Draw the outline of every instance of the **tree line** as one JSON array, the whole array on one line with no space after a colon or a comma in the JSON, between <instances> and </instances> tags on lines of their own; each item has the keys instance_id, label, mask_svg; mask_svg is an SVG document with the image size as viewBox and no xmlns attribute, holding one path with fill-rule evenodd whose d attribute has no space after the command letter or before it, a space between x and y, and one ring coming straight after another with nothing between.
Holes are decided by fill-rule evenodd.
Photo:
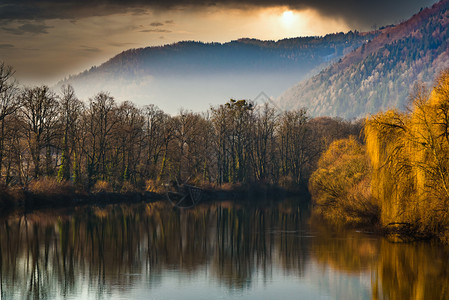
<instances>
[{"instance_id":1,"label":"tree line","mask_svg":"<svg viewBox=\"0 0 449 300\"><path fill-rule=\"evenodd\" d=\"M358 133L362 125L337 119L325 118L310 118L305 109L283 112L267 104L257 105L249 100L231 100L224 104L211 108L204 113L196 113L182 109L173 117L152 104L140 108L130 101L119 102L107 92L100 92L86 101L79 100L71 85L63 86L58 94L47 86L19 87L14 78L14 70L4 63L0 63L0 174L3 184L25 186L34 180L42 178L56 178L60 181L68 181L89 191L97 182L108 182L116 191L125 186L144 188L149 182L154 185L174 180L202 185L216 185L260 182L269 184L298 185L306 182L321 152L334 139Z\"/></svg>"}]
</instances>

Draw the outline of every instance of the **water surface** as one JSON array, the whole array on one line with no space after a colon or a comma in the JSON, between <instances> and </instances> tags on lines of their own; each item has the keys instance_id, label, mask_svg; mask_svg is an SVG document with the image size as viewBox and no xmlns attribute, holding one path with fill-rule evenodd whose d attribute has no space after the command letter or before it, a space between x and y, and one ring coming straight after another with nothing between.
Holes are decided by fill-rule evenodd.
<instances>
[{"instance_id":1,"label":"water surface","mask_svg":"<svg viewBox=\"0 0 449 300\"><path fill-rule=\"evenodd\" d=\"M174 210L163 203L128 205L123 204L103 207L82 207L69 210L14 215L0 219L0 279L1 299L280 299L449 299L449 257L443 247L432 243L392 244L373 234L352 231L342 232L318 222L310 222L310 210L308 202L299 198L262 204L225 202L205 204L189 210Z\"/></svg>"}]
</instances>

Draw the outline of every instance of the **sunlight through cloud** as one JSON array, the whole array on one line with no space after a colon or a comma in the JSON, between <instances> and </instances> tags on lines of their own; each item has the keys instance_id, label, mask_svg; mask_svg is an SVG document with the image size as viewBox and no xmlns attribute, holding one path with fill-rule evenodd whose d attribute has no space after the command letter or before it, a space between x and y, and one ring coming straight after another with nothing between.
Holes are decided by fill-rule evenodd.
<instances>
[{"instance_id":1,"label":"sunlight through cloud","mask_svg":"<svg viewBox=\"0 0 449 300\"><path fill-rule=\"evenodd\" d=\"M288 28L295 24L296 20L297 22L297 17L295 13L294 12L290 10L287 10L283 12L281 18L283 25Z\"/></svg>"}]
</instances>

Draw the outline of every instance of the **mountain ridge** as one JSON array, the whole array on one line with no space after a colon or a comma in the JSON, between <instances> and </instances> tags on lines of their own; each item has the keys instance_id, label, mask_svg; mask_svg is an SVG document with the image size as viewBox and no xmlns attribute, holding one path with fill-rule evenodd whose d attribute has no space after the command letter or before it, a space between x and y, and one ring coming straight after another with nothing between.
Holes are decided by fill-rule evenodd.
<instances>
[{"instance_id":1,"label":"mountain ridge","mask_svg":"<svg viewBox=\"0 0 449 300\"><path fill-rule=\"evenodd\" d=\"M118 98L128 98L140 104L153 103L172 112L180 107L202 111L213 105L224 103L230 98L251 98L263 91L271 95L278 94L308 74L317 72L330 63L358 47L367 39L372 39L376 33L351 32L330 34L323 37L304 37L284 39L276 41L243 38L224 43L206 43L194 41L183 41L167 45L125 50L104 63L59 82L58 86L71 83L82 97L90 97L100 90L107 90ZM195 108L192 104L193 101L199 102ZM181 103L176 99L183 98Z\"/></svg>"},{"instance_id":2,"label":"mountain ridge","mask_svg":"<svg viewBox=\"0 0 449 300\"><path fill-rule=\"evenodd\" d=\"M408 20L397 25L382 28L374 38L311 78L297 84L283 93L278 100L285 109L308 107L311 114L315 116L329 115L350 118L362 117L368 114L391 108L404 109L409 95L414 82L421 81L431 86L436 75L443 69L449 67L449 32L448 28L449 18L449 0L442 0L431 7L423 9Z\"/></svg>"}]
</instances>

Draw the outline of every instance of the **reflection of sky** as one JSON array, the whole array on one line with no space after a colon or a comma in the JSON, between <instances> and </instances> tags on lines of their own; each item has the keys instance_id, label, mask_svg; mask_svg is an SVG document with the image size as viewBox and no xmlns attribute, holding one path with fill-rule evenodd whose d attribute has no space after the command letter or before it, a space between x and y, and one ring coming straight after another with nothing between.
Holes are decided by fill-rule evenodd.
<instances>
[{"instance_id":1,"label":"reflection of sky","mask_svg":"<svg viewBox=\"0 0 449 300\"><path fill-rule=\"evenodd\" d=\"M175 271L164 271L158 279L154 278L160 284L156 285L144 280L134 286L131 290L123 291L116 290L110 294L113 299L188 299L196 300L217 299L349 299L370 299L370 279L369 274L349 275L336 271L326 266L319 265L312 261L308 261L304 277L292 275L285 275L285 271L281 268L274 267L269 279L257 272L253 275L250 283L244 289L236 289L230 288L214 277L209 276L207 269L200 270L194 274L187 274ZM95 298L95 295L84 295L91 299Z\"/></svg>"},{"instance_id":2,"label":"reflection of sky","mask_svg":"<svg viewBox=\"0 0 449 300\"><path fill-rule=\"evenodd\" d=\"M191 273L175 270L164 270L154 275L146 273L144 269L139 273L137 269L134 273L121 275L113 286L102 287L98 278L80 277L76 280L78 284L75 291L64 297L62 291L49 291L49 295L58 295L57 299L184 299L188 300L225 299L354 299L371 299L371 284L370 274L366 272L359 274L348 274L338 271L309 259L306 264L303 276L286 272L282 267L274 266L268 271L268 275L257 269L251 274L251 278L243 288L231 287L223 282L224 278L218 279L210 273L209 266L204 266ZM128 282L129 277L135 277L132 284Z\"/></svg>"},{"instance_id":3,"label":"reflection of sky","mask_svg":"<svg viewBox=\"0 0 449 300\"><path fill-rule=\"evenodd\" d=\"M371 274L367 272L358 274L347 274L338 271L328 266L320 265L312 261L307 267L305 280L311 285L318 288L322 294L326 295L325 299L371 299Z\"/></svg>"}]
</instances>

